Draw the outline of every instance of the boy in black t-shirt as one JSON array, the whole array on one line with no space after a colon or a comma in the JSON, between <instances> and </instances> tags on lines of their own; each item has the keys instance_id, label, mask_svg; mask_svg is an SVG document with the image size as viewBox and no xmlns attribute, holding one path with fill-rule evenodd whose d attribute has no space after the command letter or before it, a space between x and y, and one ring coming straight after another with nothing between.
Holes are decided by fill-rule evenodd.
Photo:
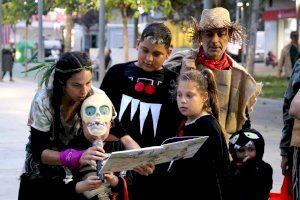
<instances>
[{"instance_id":1,"label":"boy in black t-shirt","mask_svg":"<svg viewBox=\"0 0 300 200\"><path fill-rule=\"evenodd\" d=\"M137 60L126 63L117 64L108 69L100 88L105 91L108 96L112 101L118 113L118 118L127 132L141 147L145 147L159 145L166 139L170 137L176 136L181 116L178 110L174 94L177 74L163 67L163 64L170 54L171 34L170 30L161 22L153 22L144 29L137 43L138 56ZM168 164L161 164L156 166L154 173L149 176L141 176L137 174L134 175L134 182L131 199L158 199L157 194L162 194L165 187L164 179L167 174L167 170ZM110 133L113 133L113 128Z\"/></svg>"}]
</instances>

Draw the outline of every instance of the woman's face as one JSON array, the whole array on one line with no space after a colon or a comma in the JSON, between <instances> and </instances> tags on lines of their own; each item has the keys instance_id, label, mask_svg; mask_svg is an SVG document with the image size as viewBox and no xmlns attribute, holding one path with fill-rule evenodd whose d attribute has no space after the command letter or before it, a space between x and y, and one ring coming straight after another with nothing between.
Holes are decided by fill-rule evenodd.
<instances>
[{"instance_id":1,"label":"woman's face","mask_svg":"<svg viewBox=\"0 0 300 200\"><path fill-rule=\"evenodd\" d=\"M77 73L76 73L69 78L66 83L65 89L66 95L74 101L83 101L86 97L91 88L92 84L92 72L89 70L83 70Z\"/></svg>"}]
</instances>

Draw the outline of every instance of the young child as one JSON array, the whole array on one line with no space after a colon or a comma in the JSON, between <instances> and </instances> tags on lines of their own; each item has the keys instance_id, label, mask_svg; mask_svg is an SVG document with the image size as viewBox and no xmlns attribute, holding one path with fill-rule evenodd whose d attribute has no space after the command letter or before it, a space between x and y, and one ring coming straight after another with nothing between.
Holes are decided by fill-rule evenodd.
<instances>
[{"instance_id":1,"label":"young child","mask_svg":"<svg viewBox=\"0 0 300 200\"><path fill-rule=\"evenodd\" d=\"M104 149L107 154L115 151L125 150L120 141L105 141L108 137L112 122L117 114L109 98L103 93L95 93L84 100L81 109L81 114L83 126L83 137L77 141L81 148L84 146L88 149L92 143L95 149L99 148L94 144L98 142L102 143L99 147ZM88 165L84 166L78 171L71 171L74 176L75 186L75 191L78 193L83 193L85 197L84 199L96 199L107 200L115 198L116 195L118 200L123 200L128 199L127 190L127 184L124 177L125 173L119 173L113 174L112 172L103 174L104 180L101 181L97 175L96 162L93 162L92 166ZM99 150L99 155L104 159L106 158L106 154L102 153ZM77 146L76 142L72 145Z\"/></svg>"},{"instance_id":2,"label":"young child","mask_svg":"<svg viewBox=\"0 0 300 200\"><path fill-rule=\"evenodd\" d=\"M219 115L219 107L217 97L216 85L214 77L210 69L205 69L202 71L194 70L190 70L183 73L178 77L177 96L177 103L180 111L186 118L186 122L179 132L179 136L210 136L207 140L194 156L194 157L182 160L175 161L169 170L173 184L172 188L180 188L179 192L173 191L169 196L173 195L172 199L211 199L215 200L222 199L228 199L228 191L225 187L229 187L229 155L224 135L221 127L218 121Z\"/></svg>"},{"instance_id":3,"label":"young child","mask_svg":"<svg viewBox=\"0 0 300 200\"><path fill-rule=\"evenodd\" d=\"M160 145L165 139L176 136L178 125L181 119L174 96L177 74L167 69L162 65L171 52L170 48L171 42L171 33L168 27L160 22L153 22L145 27L137 44L136 48L138 52L137 60L126 63L117 64L109 68L102 82L101 87L112 101L118 113L118 118L129 135L142 147L146 147ZM167 172L168 164L161 164L156 166L154 172L149 176L141 176L138 174L134 174L133 187L130 200L153 199L157 199L159 195L162 200L166 185L164 182ZM111 133L115 133L112 128Z\"/></svg>"},{"instance_id":4,"label":"young child","mask_svg":"<svg viewBox=\"0 0 300 200\"><path fill-rule=\"evenodd\" d=\"M273 181L272 178L273 171L271 165L263 161L264 148L265 144L262 136L257 130L253 129L243 129L238 131L231 135L229 143L229 150L233 160L232 159L230 169L233 179L233 187L231 192L233 195L233 200L268 200L270 191L272 188Z\"/></svg>"}]
</instances>

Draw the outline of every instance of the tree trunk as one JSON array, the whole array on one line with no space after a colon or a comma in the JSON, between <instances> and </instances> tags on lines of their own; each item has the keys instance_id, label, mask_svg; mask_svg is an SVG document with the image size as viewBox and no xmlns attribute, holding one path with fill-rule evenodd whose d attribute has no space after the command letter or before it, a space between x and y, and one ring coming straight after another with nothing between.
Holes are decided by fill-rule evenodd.
<instances>
[{"instance_id":1,"label":"tree trunk","mask_svg":"<svg viewBox=\"0 0 300 200\"><path fill-rule=\"evenodd\" d=\"M3 81L2 74L3 73L2 68L2 63L3 55L2 57L3 53L2 55L3 43L3 37L1 33L0 40L0 81ZM3 4L2 0L0 0L0 31L2 34L3 22L2 24L3 19L2 12L2 2Z\"/></svg>"},{"instance_id":2,"label":"tree trunk","mask_svg":"<svg viewBox=\"0 0 300 200\"><path fill-rule=\"evenodd\" d=\"M250 18L251 20L249 34L249 42L248 51L246 59L246 68L248 72L252 75L254 75L254 61L256 45L256 34L258 27L258 17L259 7L260 1L254 0L252 0L251 3L251 16Z\"/></svg>"},{"instance_id":3,"label":"tree trunk","mask_svg":"<svg viewBox=\"0 0 300 200\"><path fill-rule=\"evenodd\" d=\"M65 27L62 26L60 30L61 32L61 41L62 49L61 50L63 54L65 51L65 42L64 31Z\"/></svg>"},{"instance_id":4,"label":"tree trunk","mask_svg":"<svg viewBox=\"0 0 300 200\"><path fill-rule=\"evenodd\" d=\"M99 22L98 41L98 46L99 50L98 55L99 63L98 76L98 80L100 85L100 87L106 72L105 67L105 53L104 55L105 47L105 2L104 0L100 0L99 3L100 3L99 8L100 6L99 13Z\"/></svg>"},{"instance_id":5,"label":"tree trunk","mask_svg":"<svg viewBox=\"0 0 300 200\"><path fill-rule=\"evenodd\" d=\"M25 61L24 63L25 71L29 70L28 69L28 57L27 59L28 53L28 44L27 46L28 40L28 22L26 22L25 33L25 42L24 49ZM25 77L29 76L28 75L28 74L29 73L25 72Z\"/></svg>"},{"instance_id":6,"label":"tree trunk","mask_svg":"<svg viewBox=\"0 0 300 200\"><path fill-rule=\"evenodd\" d=\"M65 43L65 47L64 51L67 52L71 50L71 45L72 31L73 23L72 18L71 11L70 11L66 13L66 34Z\"/></svg>"},{"instance_id":7,"label":"tree trunk","mask_svg":"<svg viewBox=\"0 0 300 200\"><path fill-rule=\"evenodd\" d=\"M134 17L134 46L132 47L135 47L137 43L138 37L139 39L138 25L139 17Z\"/></svg>"},{"instance_id":8,"label":"tree trunk","mask_svg":"<svg viewBox=\"0 0 300 200\"><path fill-rule=\"evenodd\" d=\"M129 61L128 44L128 30L127 26L128 20L127 8L125 7L126 8L121 8L122 19L123 25L123 42L124 58L124 62L128 62Z\"/></svg>"}]
</instances>

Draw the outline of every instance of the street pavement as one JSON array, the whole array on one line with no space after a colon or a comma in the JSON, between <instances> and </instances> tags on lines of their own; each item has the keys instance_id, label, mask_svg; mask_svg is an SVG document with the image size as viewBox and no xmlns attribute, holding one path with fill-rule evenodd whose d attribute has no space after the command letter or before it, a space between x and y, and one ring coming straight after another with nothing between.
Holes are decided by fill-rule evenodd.
<instances>
[{"instance_id":1,"label":"street pavement","mask_svg":"<svg viewBox=\"0 0 300 200\"><path fill-rule=\"evenodd\" d=\"M27 141L29 133L29 129L26 124L31 101L37 89L37 84L33 73L31 73L26 77L19 72L24 70L23 66L19 64L15 64L14 69L14 76L15 82L8 82L8 73L4 79L4 82L0 82L0 125L1 129L0 152L0 181L0 199L7 200L16 200L18 195L19 181L19 175L21 174L25 157L25 145ZM270 163L274 170L273 179L273 192L279 192L282 181L282 176L280 170L280 161L279 142L281 134L282 123L281 114L282 99L276 100L259 98L254 108L254 110L250 115L252 122L252 127L261 132L265 139L266 143L264 160L269 163ZM255 71L257 75L260 73L265 75L274 73L273 72L270 67L266 67L261 64L257 64ZM99 87L99 83L97 82L92 83L97 87Z\"/></svg>"}]
</instances>

